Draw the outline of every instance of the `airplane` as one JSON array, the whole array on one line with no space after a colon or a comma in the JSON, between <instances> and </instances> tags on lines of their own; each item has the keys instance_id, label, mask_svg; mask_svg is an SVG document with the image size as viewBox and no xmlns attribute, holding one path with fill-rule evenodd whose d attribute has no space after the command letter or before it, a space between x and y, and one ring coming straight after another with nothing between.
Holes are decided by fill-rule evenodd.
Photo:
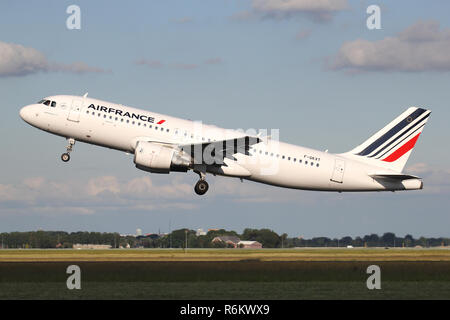
<instances>
[{"instance_id":1,"label":"airplane","mask_svg":"<svg viewBox=\"0 0 450 320\"><path fill-rule=\"evenodd\" d=\"M91 98L87 94L83 96L57 95L44 98L37 103L24 106L20 111L20 117L30 125L55 135L66 138L68 142L65 153L61 154L61 161L68 162L76 141L114 149L134 155L134 163L137 168L152 173L167 174L171 172L185 172L191 170L200 176L194 188L195 194L204 195L210 187L206 181L206 174L233 177L280 187L307 190L344 192L418 190L424 188L421 177L401 173L432 111L417 107L410 107L388 124L365 141L350 151L336 154L281 142L268 135L264 136L255 132L246 133L241 130L224 129L149 111Z\"/></svg>"}]
</instances>

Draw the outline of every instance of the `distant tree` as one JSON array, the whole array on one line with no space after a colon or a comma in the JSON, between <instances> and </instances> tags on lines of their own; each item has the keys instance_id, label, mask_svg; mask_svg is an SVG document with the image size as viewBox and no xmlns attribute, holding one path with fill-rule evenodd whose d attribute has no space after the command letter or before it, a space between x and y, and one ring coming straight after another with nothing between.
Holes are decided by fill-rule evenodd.
<instances>
[{"instance_id":1,"label":"distant tree","mask_svg":"<svg viewBox=\"0 0 450 320\"><path fill-rule=\"evenodd\" d=\"M404 237L404 243L406 247L410 247L414 245L415 241L415 240L412 235L408 234Z\"/></svg>"},{"instance_id":2,"label":"distant tree","mask_svg":"<svg viewBox=\"0 0 450 320\"><path fill-rule=\"evenodd\" d=\"M268 248L275 248L280 247L281 243L281 239L279 235L273 231L269 229L252 229L246 228L248 229L245 229L242 235L242 239L245 240L253 241L257 241L261 243L263 247Z\"/></svg>"},{"instance_id":3,"label":"distant tree","mask_svg":"<svg viewBox=\"0 0 450 320\"><path fill-rule=\"evenodd\" d=\"M353 240L352 237L348 236L341 238L340 243L344 246L352 245Z\"/></svg>"},{"instance_id":4,"label":"distant tree","mask_svg":"<svg viewBox=\"0 0 450 320\"><path fill-rule=\"evenodd\" d=\"M396 238L395 234L390 232L385 232L381 238L382 242L383 242L383 246L395 246L395 242Z\"/></svg>"},{"instance_id":5,"label":"distant tree","mask_svg":"<svg viewBox=\"0 0 450 320\"><path fill-rule=\"evenodd\" d=\"M359 237L357 237L352 241L352 245L355 247L362 247L364 246L364 242L362 238L358 236Z\"/></svg>"}]
</instances>

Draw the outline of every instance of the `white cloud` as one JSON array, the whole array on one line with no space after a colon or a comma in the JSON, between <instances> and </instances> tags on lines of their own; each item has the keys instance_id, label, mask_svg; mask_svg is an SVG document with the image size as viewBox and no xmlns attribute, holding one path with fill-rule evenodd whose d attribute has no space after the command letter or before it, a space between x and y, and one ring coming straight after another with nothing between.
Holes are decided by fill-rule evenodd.
<instances>
[{"instance_id":1,"label":"white cloud","mask_svg":"<svg viewBox=\"0 0 450 320\"><path fill-rule=\"evenodd\" d=\"M311 17L316 20L329 20L335 12L345 10L348 6L348 0L252 0L252 7L255 12L267 17L282 19L283 18L288 18L293 16L304 15Z\"/></svg>"},{"instance_id":2,"label":"white cloud","mask_svg":"<svg viewBox=\"0 0 450 320\"><path fill-rule=\"evenodd\" d=\"M103 192L110 192L114 194L116 194L120 192L120 188L119 183L116 177L112 176L102 176L104 177L99 177L91 179L88 181L86 190L88 195L95 196Z\"/></svg>"},{"instance_id":3,"label":"white cloud","mask_svg":"<svg viewBox=\"0 0 450 320\"><path fill-rule=\"evenodd\" d=\"M39 51L33 48L27 48L21 45L10 43L0 42L0 76L19 76L47 70L49 66L46 57Z\"/></svg>"},{"instance_id":4,"label":"white cloud","mask_svg":"<svg viewBox=\"0 0 450 320\"><path fill-rule=\"evenodd\" d=\"M204 61L206 62L203 63L210 65L214 65L223 63L223 60L221 58L217 57L215 58L210 58Z\"/></svg>"},{"instance_id":5,"label":"white cloud","mask_svg":"<svg viewBox=\"0 0 450 320\"><path fill-rule=\"evenodd\" d=\"M431 194L450 194L450 169L442 168L431 166L425 163L416 163L406 168L405 172L418 176L422 178L424 182L424 188L423 192Z\"/></svg>"},{"instance_id":6,"label":"white cloud","mask_svg":"<svg viewBox=\"0 0 450 320\"><path fill-rule=\"evenodd\" d=\"M90 66L83 62L75 62L71 64L53 63L49 62L43 53L31 47L25 47L21 45L12 43L8 43L0 41L0 77L19 76L23 76L40 72L65 72L81 74L84 73L97 72L95 73L105 72L103 69Z\"/></svg>"},{"instance_id":7,"label":"white cloud","mask_svg":"<svg viewBox=\"0 0 450 320\"><path fill-rule=\"evenodd\" d=\"M65 64L55 63L50 66L48 70L49 71L55 71L73 73L79 74L90 73L102 73L109 72L101 68L93 67L88 65L84 62L80 62L76 62L69 64Z\"/></svg>"},{"instance_id":8,"label":"white cloud","mask_svg":"<svg viewBox=\"0 0 450 320\"><path fill-rule=\"evenodd\" d=\"M196 203L186 203L186 201L193 197L193 187L176 179L168 180L169 184L155 185L149 176L145 176L121 182L116 176L101 176L86 180L68 181L50 181L41 177L28 178L17 184L0 184L0 213L25 213L48 214L52 215L61 213L68 214L92 214L98 211L118 211L125 207L127 211L140 210L151 210L175 208L182 208L186 209L195 207Z\"/></svg>"},{"instance_id":9,"label":"white cloud","mask_svg":"<svg viewBox=\"0 0 450 320\"><path fill-rule=\"evenodd\" d=\"M15 184L0 184L0 214L28 214L32 213L49 215L68 214L80 214L85 215L100 212L142 211L179 209L186 210L191 210L218 197L226 201L237 202L267 203L292 202L312 203L321 197L308 192L271 187L266 185L249 182L242 183L237 179L222 177L208 179L210 186L210 190L206 196L198 198L193 189L194 180L185 176L168 176L164 179L155 179L149 174L128 180L121 180L114 176L100 176L85 180L53 181L40 177L32 177ZM164 183L158 183L154 181L164 181Z\"/></svg>"},{"instance_id":10,"label":"white cloud","mask_svg":"<svg viewBox=\"0 0 450 320\"><path fill-rule=\"evenodd\" d=\"M335 57L331 59L329 67L334 70L343 70L352 73L374 71L384 71L417 72L430 71L439 72L450 71L450 29L440 29L438 21L420 21L392 37L387 37L381 40L371 42L371 41L360 39L343 44Z\"/></svg>"},{"instance_id":11,"label":"white cloud","mask_svg":"<svg viewBox=\"0 0 450 320\"><path fill-rule=\"evenodd\" d=\"M163 65L161 61L157 60L140 59L136 61L137 66L138 65L143 65L147 66L151 68L161 68Z\"/></svg>"}]
</instances>

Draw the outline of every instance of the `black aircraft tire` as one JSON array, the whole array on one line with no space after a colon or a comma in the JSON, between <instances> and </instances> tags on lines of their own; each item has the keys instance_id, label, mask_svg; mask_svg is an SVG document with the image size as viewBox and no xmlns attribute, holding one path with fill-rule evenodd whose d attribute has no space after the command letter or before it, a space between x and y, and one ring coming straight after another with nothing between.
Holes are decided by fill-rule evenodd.
<instances>
[{"instance_id":1,"label":"black aircraft tire","mask_svg":"<svg viewBox=\"0 0 450 320\"><path fill-rule=\"evenodd\" d=\"M200 195L204 195L208 190L209 186L207 182L203 180L199 180L196 184L194 189L196 193L196 194Z\"/></svg>"},{"instance_id":2,"label":"black aircraft tire","mask_svg":"<svg viewBox=\"0 0 450 320\"><path fill-rule=\"evenodd\" d=\"M61 156L61 160L64 162L68 162L70 159L70 155L67 153L63 153Z\"/></svg>"}]
</instances>

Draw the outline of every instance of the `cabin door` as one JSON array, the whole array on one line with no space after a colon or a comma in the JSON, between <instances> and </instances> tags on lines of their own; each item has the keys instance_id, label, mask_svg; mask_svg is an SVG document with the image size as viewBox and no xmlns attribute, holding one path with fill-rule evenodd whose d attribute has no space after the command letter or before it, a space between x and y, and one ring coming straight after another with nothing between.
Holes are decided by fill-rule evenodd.
<instances>
[{"instance_id":1,"label":"cabin door","mask_svg":"<svg viewBox=\"0 0 450 320\"><path fill-rule=\"evenodd\" d=\"M330 180L338 183L342 183L345 169L345 161L342 159L337 158L335 161L335 164L331 179Z\"/></svg>"},{"instance_id":2,"label":"cabin door","mask_svg":"<svg viewBox=\"0 0 450 320\"><path fill-rule=\"evenodd\" d=\"M72 105L68 115L68 120L76 122L79 122L81 112L82 102L81 100L73 100L72 103Z\"/></svg>"}]
</instances>

